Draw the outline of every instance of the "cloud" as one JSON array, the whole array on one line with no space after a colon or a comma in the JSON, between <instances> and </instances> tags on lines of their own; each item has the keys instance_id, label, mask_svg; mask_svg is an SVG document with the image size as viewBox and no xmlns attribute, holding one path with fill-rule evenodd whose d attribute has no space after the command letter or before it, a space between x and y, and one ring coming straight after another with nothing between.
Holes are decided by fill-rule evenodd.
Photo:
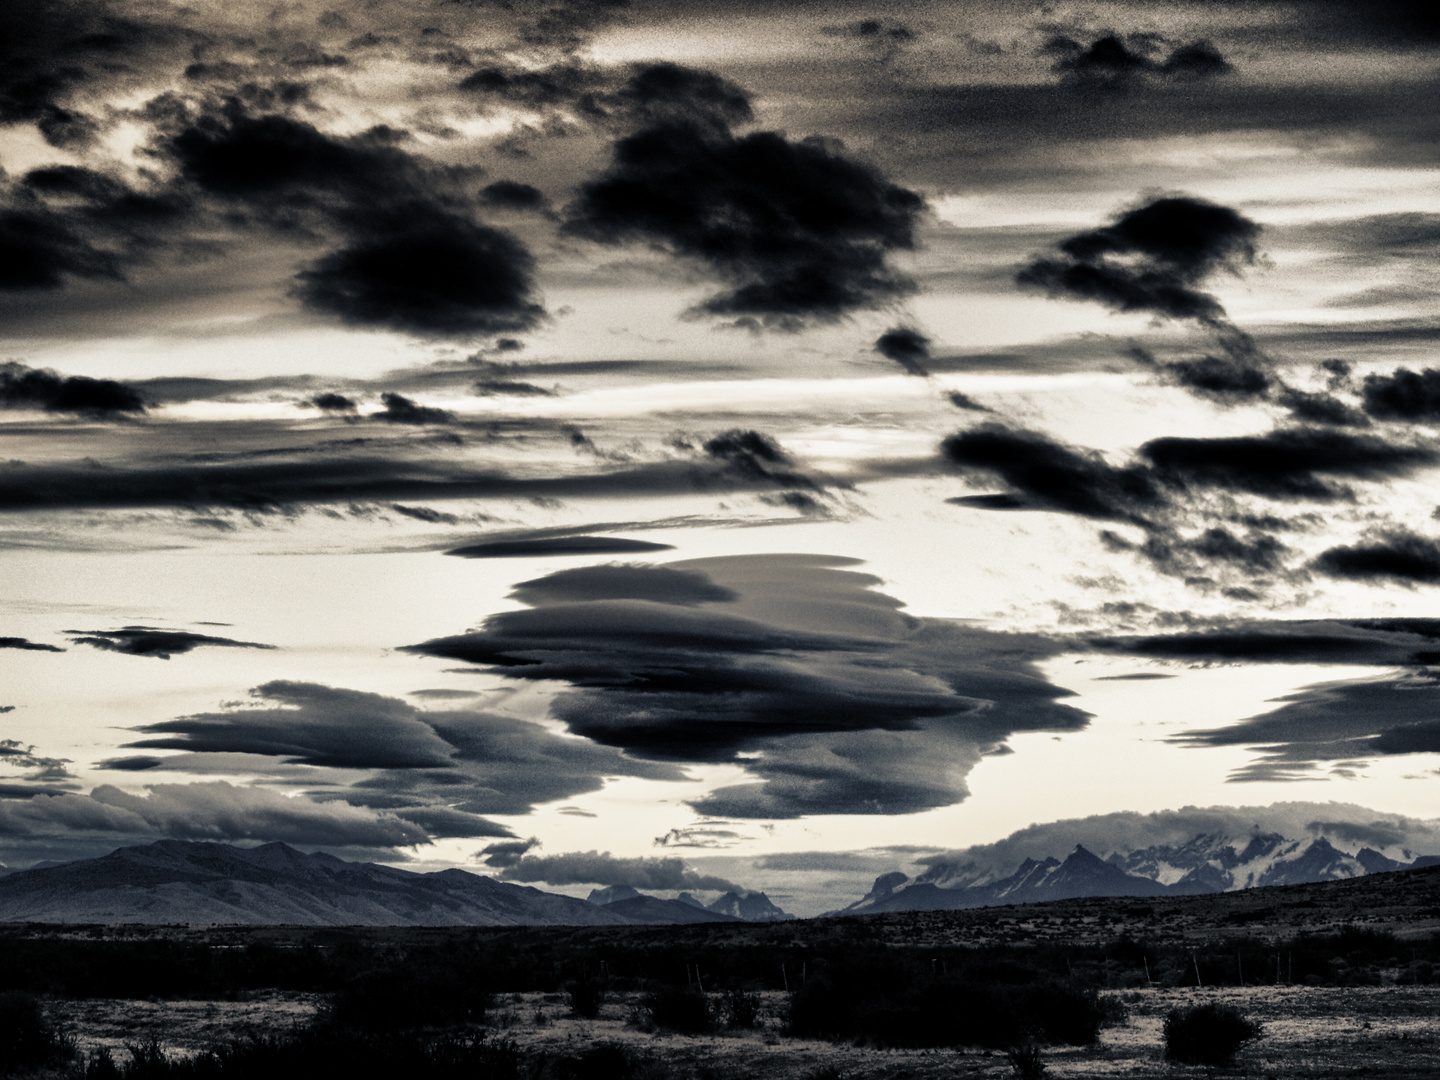
<instances>
[{"instance_id":1,"label":"cloud","mask_svg":"<svg viewBox=\"0 0 1440 1080\"><path fill-rule=\"evenodd\" d=\"M1108 89L1129 89L1147 78L1191 81L1216 77L1233 69L1211 42L1201 40L1176 47L1162 62L1152 59L1148 41L1140 42L1139 46L1129 45L1117 35L1109 34L1095 40L1087 46L1065 36L1052 37L1045 50L1056 55L1055 70L1066 74L1080 85Z\"/></svg>"},{"instance_id":2,"label":"cloud","mask_svg":"<svg viewBox=\"0 0 1440 1080\"><path fill-rule=\"evenodd\" d=\"M1225 438L1159 438L1143 444L1140 452L1169 484L1181 487L1209 487L1246 492L1278 500L1301 499L1332 501L1351 497L1350 489L1332 482L1330 477L1376 480L1405 475L1437 460L1435 451L1426 447L1392 442L1377 437L1310 428L1276 430L1262 435Z\"/></svg>"},{"instance_id":3,"label":"cloud","mask_svg":"<svg viewBox=\"0 0 1440 1080\"><path fill-rule=\"evenodd\" d=\"M1259 226L1230 208L1187 196L1161 197L1119 216L1111 225L1069 237L1058 245L1062 257L1037 259L1017 274L1017 283L1046 289L1052 295L1096 301L1121 311L1146 311L1176 319L1191 319L1212 325L1225 322L1224 309L1216 298L1195 288L1207 277L1221 269L1236 273L1255 261Z\"/></svg>"},{"instance_id":4,"label":"cloud","mask_svg":"<svg viewBox=\"0 0 1440 1080\"><path fill-rule=\"evenodd\" d=\"M152 183L149 188L136 188L118 177L76 165L55 165L32 170L17 178L0 180L0 289L27 292L59 290L72 278L123 281L130 267L148 261L155 250L170 241L192 211L183 193Z\"/></svg>"},{"instance_id":5,"label":"cloud","mask_svg":"<svg viewBox=\"0 0 1440 1080\"><path fill-rule=\"evenodd\" d=\"M1285 703L1278 709L1223 728L1190 730L1169 739L1173 743L1194 747L1247 746L1259 751L1259 757L1230 775L1231 782L1248 782L1320 779L1315 766L1325 762L1359 762L1377 757L1420 753L1440 753L1440 720L1436 720L1440 697L1440 683L1428 675L1408 674L1377 679L1336 681L1313 685L1276 700Z\"/></svg>"},{"instance_id":6,"label":"cloud","mask_svg":"<svg viewBox=\"0 0 1440 1080\"><path fill-rule=\"evenodd\" d=\"M727 133L730 126L753 119L748 92L713 72L670 63L634 64L605 69L570 58L544 67L526 67L515 64L491 64L477 68L460 83L460 89L483 99L495 100L537 111L553 119L579 120L603 127L626 130L655 125L681 124Z\"/></svg>"},{"instance_id":7,"label":"cloud","mask_svg":"<svg viewBox=\"0 0 1440 1080\"><path fill-rule=\"evenodd\" d=\"M1102 520L1144 521L1147 513L1162 508L1166 498L1150 471L1142 466L1132 465L1119 468L1109 465L1099 454L1062 445L1039 433L1015 430L996 424L988 424L946 437L941 444L942 455L953 465L998 476L1016 492L999 503L975 503L972 498L963 504L1005 509L1032 508L1054 510Z\"/></svg>"},{"instance_id":8,"label":"cloud","mask_svg":"<svg viewBox=\"0 0 1440 1080\"><path fill-rule=\"evenodd\" d=\"M35 754L35 746L4 738L0 743L0 764L15 768L33 770L22 779L34 783L60 783L76 779L66 766L71 763L70 759L49 757Z\"/></svg>"},{"instance_id":9,"label":"cloud","mask_svg":"<svg viewBox=\"0 0 1440 1080\"><path fill-rule=\"evenodd\" d=\"M637 554L673 549L673 545L625 538L583 535L547 536L488 541L452 549L444 554L470 558L508 558L515 557L626 554Z\"/></svg>"},{"instance_id":10,"label":"cloud","mask_svg":"<svg viewBox=\"0 0 1440 1080\"><path fill-rule=\"evenodd\" d=\"M540 845L538 838L532 837L525 840L498 841L483 848L477 854L482 857L486 865L502 868L513 865L530 850Z\"/></svg>"},{"instance_id":11,"label":"cloud","mask_svg":"<svg viewBox=\"0 0 1440 1080\"><path fill-rule=\"evenodd\" d=\"M370 414L370 418L392 423L416 425L445 424L450 423L454 418L452 414L445 410L433 407L422 406L399 393L387 392L382 395L382 401L385 407L382 411Z\"/></svg>"},{"instance_id":12,"label":"cloud","mask_svg":"<svg viewBox=\"0 0 1440 1080\"><path fill-rule=\"evenodd\" d=\"M339 413L343 414L356 412L358 407L355 401L343 395L333 392L327 392L314 396L307 404L326 412Z\"/></svg>"},{"instance_id":13,"label":"cloud","mask_svg":"<svg viewBox=\"0 0 1440 1080\"><path fill-rule=\"evenodd\" d=\"M47 644L34 642L22 637L7 636L0 638L0 649L11 649L31 651L64 652L63 648Z\"/></svg>"},{"instance_id":14,"label":"cloud","mask_svg":"<svg viewBox=\"0 0 1440 1080\"><path fill-rule=\"evenodd\" d=\"M235 786L225 780L190 784L159 784L148 787L148 795L138 796L107 784L94 788L89 795L69 794L18 801L0 801L0 837L29 837L74 834L111 834L129 838L165 837L219 841L258 840L338 846L402 847L428 842L424 831L392 815L338 803L319 804L301 796L289 797L267 788Z\"/></svg>"},{"instance_id":15,"label":"cloud","mask_svg":"<svg viewBox=\"0 0 1440 1080\"><path fill-rule=\"evenodd\" d=\"M249 694L261 707L236 708L220 713L204 713L145 725L138 729L151 737L125 744L140 749L171 749L205 753L244 753L283 757L289 762L341 768L412 768L448 766L454 750L406 702L376 694L290 681L274 681L252 689Z\"/></svg>"},{"instance_id":16,"label":"cloud","mask_svg":"<svg viewBox=\"0 0 1440 1080\"><path fill-rule=\"evenodd\" d=\"M352 325L382 327L427 336L475 336L534 329L544 318L544 309L532 299L534 260L524 245L507 233L477 222L469 198L455 188L455 171L444 172L399 148L395 131L378 128L346 139L327 135L307 123L279 115L250 116L233 105L219 115L206 115L170 137L167 145L186 178L211 195L244 208L272 226L288 233L317 229L338 232L346 242L298 272L292 292L311 309L336 316Z\"/></svg>"},{"instance_id":17,"label":"cloud","mask_svg":"<svg viewBox=\"0 0 1440 1080\"><path fill-rule=\"evenodd\" d=\"M777 132L758 132L737 138L729 129L729 115L671 117L619 139L608 171L581 186L579 196L567 211L566 231L606 245L645 241L704 265L732 287L696 305L696 315L732 316L778 329L795 330L813 321L830 322L855 310L883 306L914 290L913 284L885 264L889 252L912 249L923 198L887 180L878 170L845 156L837 144L814 138L793 142Z\"/></svg>"},{"instance_id":18,"label":"cloud","mask_svg":"<svg viewBox=\"0 0 1440 1080\"><path fill-rule=\"evenodd\" d=\"M1364 411L1377 419L1426 423L1440 421L1440 370L1426 369L1416 372L1401 366L1389 375L1366 375L1361 388Z\"/></svg>"},{"instance_id":19,"label":"cloud","mask_svg":"<svg viewBox=\"0 0 1440 1080\"><path fill-rule=\"evenodd\" d=\"M1323 836L1335 841L1415 854L1440 851L1440 822L1388 814L1352 804L1333 802L1280 802L1265 806L1192 806L1148 812L1121 811L1029 825L996 842L943 853L920 855L914 860L928 867L917 879L953 887L1009 876L1024 859L1064 858L1077 843L1102 856L1158 846L1183 846L1201 835L1229 837L1243 843L1253 835L1273 832L1292 839Z\"/></svg>"},{"instance_id":20,"label":"cloud","mask_svg":"<svg viewBox=\"0 0 1440 1080\"><path fill-rule=\"evenodd\" d=\"M1406 583L1434 584L1440 581L1440 542L1404 530L1394 529L1380 532L1371 542L1328 548L1309 563L1314 570L1332 577L1353 580L1390 580Z\"/></svg>"},{"instance_id":21,"label":"cloud","mask_svg":"<svg viewBox=\"0 0 1440 1080\"><path fill-rule=\"evenodd\" d=\"M809 478L785 468L776 468L793 464L792 459L772 437L754 430L733 429L706 440L701 447L709 457L726 462L732 471L750 480L772 482L786 486L813 488L815 484Z\"/></svg>"},{"instance_id":22,"label":"cloud","mask_svg":"<svg viewBox=\"0 0 1440 1080\"><path fill-rule=\"evenodd\" d=\"M1099 651L1196 662L1290 663L1394 666L1440 663L1440 620L1390 618L1347 620L1239 620L1210 628L1179 633L1129 637L1090 638L1084 645Z\"/></svg>"},{"instance_id":23,"label":"cloud","mask_svg":"<svg viewBox=\"0 0 1440 1080\"><path fill-rule=\"evenodd\" d=\"M874 344L875 351L900 365L907 373L923 377L929 374L926 364L930 355L928 338L917 330L907 327L895 327L882 334Z\"/></svg>"},{"instance_id":24,"label":"cloud","mask_svg":"<svg viewBox=\"0 0 1440 1080\"><path fill-rule=\"evenodd\" d=\"M824 813L900 813L958 802L967 795L963 779L982 753L1020 730L1074 730L1085 725L1086 714L1056 702L1067 693L1043 680L1034 664L1058 648L1044 639L990 632L961 623L903 616L894 600L872 590L878 580L845 568L852 561L815 556L747 556L624 568L624 573L565 572L525 584L515 595L531 606L492 615L476 631L408 647L408 651L483 665L512 679L568 682L550 709L573 732L637 756L662 761L741 762L756 781L714 791L693 804L711 817L786 817Z\"/></svg>"},{"instance_id":25,"label":"cloud","mask_svg":"<svg viewBox=\"0 0 1440 1080\"><path fill-rule=\"evenodd\" d=\"M501 878L525 882L541 882L553 885L591 884L600 886L627 885L640 890L703 890L749 892L744 887L719 876L701 873L688 867L679 857L641 857L623 858L595 851L513 857L507 847L497 863L495 855L485 859L486 864L495 866Z\"/></svg>"},{"instance_id":26,"label":"cloud","mask_svg":"<svg viewBox=\"0 0 1440 1080\"><path fill-rule=\"evenodd\" d=\"M385 810L432 833L454 836L508 836L510 831L478 815L527 813L536 805L599 790L610 775L669 780L685 778L674 765L630 760L613 749L552 734L540 725L504 715L467 709L421 710L398 698L311 683L274 681L252 689L253 704L238 704L219 712L197 714L145 725L136 730L146 737L124 744L131 749L187 751L181 759L141 759L108 765L131 770L171 766L195 772L204 762L194 755L251 755L274 758L290 765L324 769L371 770L365 777L341 776L313 796ZM319 774L301 772L297 782L315 784ZM225 759L234 771L248 768L232 759Z\"/></svg>"},{"instance_id":27,"label":"cloud","mask_svg":"<svg viewBox=\"0 0 1440 1080\"><path fill-rule=\"evenodd\" d=\"M122 414L144 413L145 401L135 389L117 381L79 376L62 376L52 371L32 369L15 362L0 363L0 407L70 413L98 417L106 417Z\"/></svg>"},{"instance_id":28,"label":"cloud","mask_svg":"<svg viewBox=\"0 0 1440 1080\"><path fill-rule=\"evenodd\" d=\"M351 325L383 327L428 336L463 336L508 333L532 329L542 321L545 309L531 300L534 259L510 234L453 215L420 211L413 214L397 214L393 221L368 223L373 227L349 245L327 255L297 274L296 294L309 308L336 315Z\"/></svg>"},{"instance_id":29,"label":"cloud","mask_svg":"<svg viewBox=\"0 0 1440 1080\"><path fill-rule=\"evenodd\" d=\"M74 644L85 644L99 649L137 656L147 656L168 660L174 655L185 654L199 647L232 647L266 649L275 649L273 645L241 641L180 630L170 630L140 626L126 626L117 630L105 631L66 631Z\"/></svg>"},{"instance_id":30,"label":"cloud","mask_svg":"<svg viewBox=\"0 0 1440 1080\"><path fill-rule=\"evenodd\" d=\"M515 181L501 180L487 185L480 191L480 200L485 205L498 208L528 211L545 211L549 205L544 193L534 186Z\"/></svg>"}]
</instances>

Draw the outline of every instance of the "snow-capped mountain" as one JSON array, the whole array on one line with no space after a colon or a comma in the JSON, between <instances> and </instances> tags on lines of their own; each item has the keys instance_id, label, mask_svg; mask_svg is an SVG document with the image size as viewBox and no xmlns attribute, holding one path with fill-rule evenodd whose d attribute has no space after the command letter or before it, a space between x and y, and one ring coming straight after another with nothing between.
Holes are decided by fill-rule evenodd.
<instances>
[{"instance_id":1,"label":"snow-capped mountain","mask_svg":"<svg viewBox=\"0 0 1440 1080\"><path fill-rule=\"evenodd\" d=\"M1201 834L1183 845L1159 845L1127 852L1114 852L1102 860L1080 845L1062 862L1056 858L1026 859L1015 872L1004 878L972 861L939 863L915 879L895 871L878 877L866 897L834 914L861 914L870 912L957 909L1086 897L1185 895L1336 880L1440 864L1440 856L1422 856L1409 861L1396 860L1367 847L1352 855L1337 848L1323 837L1307 842L1269 833L1237 840L1216 834Z\"/></svg>"}]
</instances>

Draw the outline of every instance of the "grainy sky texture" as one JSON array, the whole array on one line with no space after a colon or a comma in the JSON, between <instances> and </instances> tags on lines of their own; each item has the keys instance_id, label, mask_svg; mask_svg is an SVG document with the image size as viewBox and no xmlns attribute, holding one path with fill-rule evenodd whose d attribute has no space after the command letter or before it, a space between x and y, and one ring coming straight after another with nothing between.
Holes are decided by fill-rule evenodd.
<instances>
[{"instance_id":1,"label":"grainy sky texture","mask_svg":"<svg viewBox=\"0 0 1440 1080\"><path fill-rule=\"evenodd\" d=\"M932 865L950 852L1133 847L1211 828L1367 838L1394 855L1431 843L1440 754L1440 322L1440 23L1429 4L1394 2L774 3L746 0L289 3L12 0L0 14L0 853L12 867L164 837L288 842L356 858L467 868L574 891L627 882L651 890L758 888L803 915L854 900L878 872Z\"/></svg>"}]
</instances>

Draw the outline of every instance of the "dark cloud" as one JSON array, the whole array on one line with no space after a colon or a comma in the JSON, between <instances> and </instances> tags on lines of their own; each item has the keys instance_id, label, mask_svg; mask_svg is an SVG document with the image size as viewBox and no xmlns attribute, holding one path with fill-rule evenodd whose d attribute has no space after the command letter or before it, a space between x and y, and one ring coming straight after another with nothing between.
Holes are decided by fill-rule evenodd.
<instances>
[{"instance_id":1,"label":"dark cloud","mask_svg":"<svg viewBox=\"0 0 1440 1080\"><path fill-rule=\"evenodd\" d=\"M924 377L930 374L926 366L930 355L928 338L917 330L906 327L897 327L886 331L874 343L875 351L898 364L910 374Z\"/></svg>"},{"instance_id":2,"label":"dark cloud","mask_svg":"<svg viewBox=\"0 0 1440 1080\"><path fill-rule=\"evenodd\" d=\"M61 652L66 650L52 645L30 641L22 637L7 636L0 638L0 649L12 649L32 651Z\"/></svg>"},{"instance_id":3,"label":"dark cloud","mask_svg":"<svg viewBox=\"0 0 1440 1080\"><path fill-rule=\"evenodd\" d=\"M1056 36L1047 43L1046 51L1058 55L1054 70L1067 74L1081 85L1109 89L1131 88L1145 77L1190 80L1213 78L1233 69L1211 42L1201 40L1177 47L1163 60L1154 60L1149 41L1129 44L1116 34L1099 37L1087 46L1068 37Z\"/></svg>"},{"instance_id":4,"label":"dark cloud","mask_svg":"<svg viewBox=\"0 0 1440 1080\"><path fill-rule=\"evenodd\" d=\"M145 401L134 388L116 381L78 376L62 376L52 371L33 369L12 361L0 365L0 407L70 413L98 417L145 412Z\"/></svg>"},{"instance_id":5,"label":"dark cloud","mask_svg":"<svg viewBox=\"0 0 1440 1080\"><path fill-rule=\"evenodd\" d=\"M548 201L542 192L534 186L514 181L495 181L481 189L480 196L482 204L494 207L515 210L542 211L548 208Z\"/></svg>"},{"instance_id":6,"label":"dark cloud","mask_svg":"<svg viewBox=\"0 0 1440 1080\"><path fill-rule=\"evenodd\" d=\"M474 336L529 330L543 321L544 309L532 299L533 258L518 239L476 221L452 173L443 172L402 150L396 132L379 128L347 139L326 135L307 123L279 115L251 116L231 106L221 114L206 116L173 135L167 145L186 177L211 194L239 205L263 221L287 231L322 229L341 233L346 242L298 273L293 292L309 307L354 325L383 327L428 336Z\"/></svg>"},{"instance_id":7,"label":"dark cloud","mask_svg":"<svg viewBox=\"0 0 1440 1080\"><path fill-rule=\"evenodd\" d=\"M392 503L389 508L407 517L430 524L439 524L454 525L459 523L459 518L454 515L435 510L431 508Z\"/></svg>"},{"instance_id":8,"label":"dark cloud","mask_svg":"<svg viewBox=\"0 0 1440 1080\"><path fill-rule=\"evenodd\" d=\"M1225 324L1225 311L1216 298L1196 288L1206 278L1221 269L1235 273L1255 261L1259 226L1230 208L1187 196L1162 197L1119 216L1113 224L1067 238L1058 245L1063 257L1037 259L1017 274L1017 283L1044 288L1053 295L1096 301L1121 311L1146 311L1176 319L1190 319L1213 325Z\"/></svg>"},{"instance_id":9,"label":"dark cloud","mask_svg":"<svg viewBox=\"0 0 1440 1080\"><path fill-rule=\"evenodd\" d=\"M643 890L696 890L749 892L744 887L716 875L704 874L689 867L679 857L640 857L624 858L594 851L544 855L523 854L518 858L511 857L507 847L498 863L489 857L485 863L496 867L500 877L510 880L558 885L592 884L601 886L626 885Z\"/></svg>"},{"instance_id":10,"label":"dark cloud","mask_svg":"<svg viewBox=\"0 0 1440 1080\"><path fill-rule=\"evenodd\" d=\"M1367 427L1370 423L1364 413L1331 394L1300 391L1288 386L1281 386L1275 396L1275 400L1288 409L1293 417L1305 423L1321 424L1342 427Z\"/></svg>"},{"instance_id":11,"label":"dark cloud","mask_svg":"<svg viewBox=\"0 0 1440 1080\"><path fill-rule=\"evenodd\" d=\"M10 838L56 838L71 834L109 835L134 841L162 837L218 841L257 840L344 847L355 846L390 849L427 842L425 831L393 815L339 803L321 804L303 796L291 797L269 788L237 786L223 780L189 784L158 784L149 786L145 795L136 795L106 784L95 788L87 795L67 793L50 798L0 802L0 834Z\"/></svg>"},{"instance_id":12,"label":"dark cloud","mask_svg":"<svg viewBox=\"0 0 1440 1080\"><path fill-rule=\"evenodd\" d=\"M350 454L331 447L315 452L274 450L250 460L196 460L179 464L168 458L151 465L104 465L91 461L0 469L0 513L62 507L228 506L251 510L290 505L397 501L423 502L460 498L559 499L586 496L650 496L723 490L745 490L793 483L816 487L818 481L779 470L765 476L754 475L729 460L605 461L583 471L556 475L514 475L433 454L384 453L386 447L360 442Z\"/></svg>"},{"instance_id":13,"label":"dark cloud","mask_svg":"<svg viewBox=\"0 0 1440 1080\"><path fill-rule=\"evenodd\" d=\"M553 116L575 117L603 127L631 130L651 125L691 125L718 132L728 132L729 126L753 120L749 94L741 87L711 72L670 63L637 64L614 68L603 68L570 59L542 68L494 64L478 68L461 82L460 88L483 99L501 101Z\"/></svg>"},{"instance_id":14,"label":"dark cloud","mask_svg":"<svg viewBox=\"0 0 1440 1080\"><path fill-rule=\"evenodd\" d=\"M1239 621L1217 627L1177 633L1130 637L1091 638L1082 643L1086 647L1105 652L1193 662L1215 662L1373 665L1390 667L1440 662L1440 621L1427 619L1366 619L1348 620Z\"/></svg>"},{"instance_id":15,"label":"dark cloud","mask_svg":"<svg viewBox=\"0 0 1440 1080\"><path fill-rule=\"evenodd\" d=\"M480 396L554 397L555 392L531 383L505 379L484 379L473 383L473 391Z\"/></svg>"},{"instance_id":16,"label":"dark cloud","mask_svg":"<svg viewBox=\"0 0 1440 1080\"><path fill-rule=\"evenodd\" d=\"M1354 580L1390 580L1405 583L1435 584L1440 581L1440 543L1433 539L1402 530L1390 530L1377 536L1371 541L1349 546L1338 546L1326 549L1309 564L1316 571L1331 577Z\"/></svg>"},{"instance_id":17,"label":"dark cloud","mask_svg":"<svg viewBox=\"0 0 1440 1080\"><path fill-rule=\"evenodd\" d=\"M717 585L702 572L641 564L610 564L562 570L516 585L509 596L532 607L603 600L637 600L688 607L708 603L727 603L740 599L734 590Z\"/></svg>"},{"instance_id":18,"label":"dark cloud","mask_svg":"<svg viewBox=\"0 0 1440 1080\"><path fill-rule=\"evenodd\" d=\"M1274 499L1305 499L1329 501L1351 497L1349 489L1330 478L1378 480L1405 475L1438 459L1435 451L1426 447L1394 443L1376 437L1312 428L1276 430L1263 435L1226 438L1159 438L1146 443L1139 449L1165 483L1178 488L1207 487L1246 492Z\"/></svg>"},{"instance_id":19,"label":"dark cloud","mask_svg":"<svg viewBox=\"0 0 1440 1080\"><path fill-rule=\"evenodd\" d=\"M913 619L898 612L896 602L871 590L877 579L840 568L850 561L803 556L767 556L696 560L611 574L589 571L530 582L516 595L533 606L492 616L473 632L409 647L409 651L484 665L512 679L567 681L572 688L552 701L552 713L576 733L647 758L682 761L742 761L757 781L715 791L694 804L705 814L741 817L793 817L805 814L907 812L963 800L965 775L986 748L1000 743L1013 731L1083 727L1085 715L1055 701L1066 693L1042 680L1033 664L1056 647L1039 639L993 633L946 620ZM698 575L729 595L721 599L687 575L681 588L676 574Z\"/></svg>"},{"instance_id":20,"label":"dark cloud","mask_svg":"<svg viewBox=\"0 0 1440 1080\"><path fill-rule=\"evenodd\" d=\"M448 550L446 554L469 558L493 558L584 555L589 556L611 554L637 554L673 549L673 545L626 538L580 535L522 538L484 542Z\"/></svg>"},{"instance_id":21,"label":"dark cloud","mask_svg":"<svg viewBox=\"0 0 1440 1080\"><path fill-rule=\"evenodd\" d=\"M370 770L368 776L313 792L316 798L386 811L424 830L426 835L469 836L507 836L510 831L481 816L488 814L525 814L538 804L599 790L609 775L675 780L685 776L673 765L629 760L613 749L552 734L540 725L511 717L466 709L423 711L398 698L310 683L274 681L251 690L252 704L145 725L137 730L146 737L125 744L131 749L185 751L174 767L194 771L204 755L252 755L275 758L288 765L325 769ZM164 758L155 765L138 762L130 768L168 767ZM317 774L305 771L298 782L314 784Z\"/></svg>"},{"instance_id":22,"label":"dark cloud","mask_svg":"<svg viewBox=\"0 0 1440 1080\"><path fill-rule=\"evenodd\" d=\"M810 320L831 321L857 309L880 307L913 290L913 284L885 265L888 253L914 247L914 231L924 204L920 196L885 179L878 170L845 156L837 144L814 138L795 143L775 131L736 137L729 129L730 118L716 117L714 122L669 119L618 140L609 170L581 187L579 198L568 208L567 231L604 244L644 241L705 265L733 288L698 304L695 314L739 317L781 329L798 329Z\"/></svg>"},{"instance_id":23,"label":"dark cloud","mask_svg":"<svg viewBox=\"0 0 1440 1080\"><path fill-rule=\"evenodd\" d=\"M346 413L355 413L358 407L355 401L341 394L332 392L328 392L317 395L307 403L325 412Z\"/></svg>"},{"instance_id":24,"label":"dark cloud","mask_svg":"<svg viewBox=\"0 0 1440 1080\"><path fill-rule=\"evenodd\" d=\"M540 841L534 837L524 840L500 841L487 845L477 853L485 864L494 867L506 867L514 864L531 849L540 845Z\"/></svg>"},{"instance_id":25,"label":"dark cloud","mask_svg":"<svg viewBox=\"0 0 1440 1080\"><path fill-rule=\"evenodd\" d=\"M1353 762L1385 756L1440 752L1440 684L1428 676L1407 675L1376 680L1319 683L1278 699L1286 704L1270 712L1223 728L1191 730L1170 739L1173 743L1195 747L1246 746L1258 749L1260 756L1231 775L1232 782L1320 779L1314 768L1323 762Z\"/></svg>"},{"instance_id":26,"label":"dark cloud","mask_svg":"<svg viewBox=\"0 0 1440 1080\"><path fill-rule=\"evenodd\" d=\"M965 411L991 412L992 410L976 401L964 393L957 391L949 391L946 396L947 400L956 408Z\"/></svg>"},{"instance_id":27,"label":"dark cloud","mask_svg":"<svg viewBox=\"0 0 1440 1080\"><path fill-rule=\"evenodd\" d=\"M387 392L382 395L382 402L385 407L382 411L370 414L368 418L393 423L415 425L447 424L454 420L454 415L440 408L422 406L399 393Z\"/></svg>"},{"instance_id":28,"label":"dark cloud","mask_svg":"<svg viewBox=\"0 0 1440 1080\"><path fill-rule=\"evenodd\" d=\"M273 645L241 641L180 630L170 630L141 626L126 626L117 630L103 631L66 631L74 644L84 644L100 649L129 655L154 657L167 660L176 655L188 653L199 647L234 647L264 649L275 649Z\"/></svg>"},{"instance_id":29,"label":"dark cloud","mask_svg":"<svg viewBox=\"0 0 1440 1080\"><path fill-rule=\"evenodd\" d=\"M282 757L294 763L343 768L415 768L448 766L454 750L407 703L381 695L288 681L274 681L253 689L250 696L263 706L194 715L147 725L137 729L151 736L125 745L139 749L168 749L207 753L243 753Z\"/></svg>"},{"instance_id":30,"label":"dark cloud","mask_svg":"<svg viewBox=\"0 0 1440 1080\"><path fill-rule=\"evenodd\" d=\"M63 783L76 779L67 767L71 763L70 759L55 758L36 754L34 746L11 739L2 739L0 743L0 765L32 771L22 778L30 783L43 784Z\"/></svg>"},{"instance_id":31,"label":"dark cloud","mask_svg":"<svg viewBox=\"0 0 1440 1080\"><path fill-rule=\"evenodd\" d=\"M1096 453L1066 446L1037 433L1014 430L997 425L987 425L949 436L940 444L943 456L957 466L997 476L1014 489L1015 494L1001 496L999 502L967 502L963 505L1008 509L1027 507L1059 511L1102 520L1143 521L1145 514L1163 507L1165 497L1148 470L1142 466L1113 467Z\"/></svg>"},{"instance_id":32,"label":"dark cloud","mask_svg":"<svg viewBox=\"0 0 1440 1080\"><path fill-rule=\"evenodd\" d=\"M470 336L534 329L543 319L543 308L531 300L533 259L523 245L508 234L455 215L422 212L411 216L399 215L348 246L327 255L297 275L296 295L310 308L336 315L349 324L386 327L422 335Z\"/></svg>"},{"instance_id":33,"label":"dark cloud","mask_svg":"<svg viewBox=\"0 0 1440 1080\"><path fill-rule=\"evenodd\" d=\"M96 124L69 104L73 95L94 83L132 74L146 67L145 55L157 47L181 42L185 36L171 28L124 11L120 5L90 0L13 0L0 9L0 124L34 122L52 145L67 147L88 142Z\"/></svg>"},{"instance_id":34,"label":"dark cloud","mask_svg":"<svg viewBox=\"0 0 1440 1080\"><path fill-rule=\"evenodd\" d=\"M1389 375L1367 375L1362 384L1363 409L1371 416L1384 420L1398 420L1426 423L1440 421L1440 370L1430 368L1418 372L1401 367Z\"/></svg>"},{"instance_id":35,"label":"dark cloud","mask_svg":"<svg viewBox=\"0 0 1440 1080\"><path fill-rule=\"evenodd\" d=\"M792 459L774 439L763 433L752 430L733 429L704 441L701 448L709 457L725 462L733 472L752 481L771 482L784 486L814 488L814 481L790 468L793 464Z\"/></svg>"},{"instance_id":36,"label":"dark cloud","mask_svg":"<svg viewBox=\"0 0 1440 1080\"><path fill-rule=\"evenodd\" d=\"M154 251L169 241L190 212L184 195L156 184L151 191L134 188L127 182L88 168L61 164L33 170L14 180L0 183L0 289L30 292L61 289L72 278L123 281L130 267L148 260Z\"/></svg>"}]
</instances>

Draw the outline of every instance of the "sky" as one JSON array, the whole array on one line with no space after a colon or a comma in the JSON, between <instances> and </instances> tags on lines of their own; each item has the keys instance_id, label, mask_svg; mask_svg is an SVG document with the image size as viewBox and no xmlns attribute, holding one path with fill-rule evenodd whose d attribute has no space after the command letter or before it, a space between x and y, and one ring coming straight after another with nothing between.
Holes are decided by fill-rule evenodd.
<instances>
[{"instance_id":1,"label":"sky","mask_svg":"<svg viewBox=\"0 0 1440 1080\"><path fill-rule=\"evenodd\" d=\"M664 895L761 888L786 910L811 915L858 899L876 875L978 854L1006 873L1018 859L1268 831L1409 855L1440 853L1440 525L1439 19L1419 2L1117 0L1087 4L694 0L218 2L13 0L0 15L0 860L15 868L165 838L286 844L423 870L453 866L575 894L624 883Z\"/></svg>"}]
</instances>

